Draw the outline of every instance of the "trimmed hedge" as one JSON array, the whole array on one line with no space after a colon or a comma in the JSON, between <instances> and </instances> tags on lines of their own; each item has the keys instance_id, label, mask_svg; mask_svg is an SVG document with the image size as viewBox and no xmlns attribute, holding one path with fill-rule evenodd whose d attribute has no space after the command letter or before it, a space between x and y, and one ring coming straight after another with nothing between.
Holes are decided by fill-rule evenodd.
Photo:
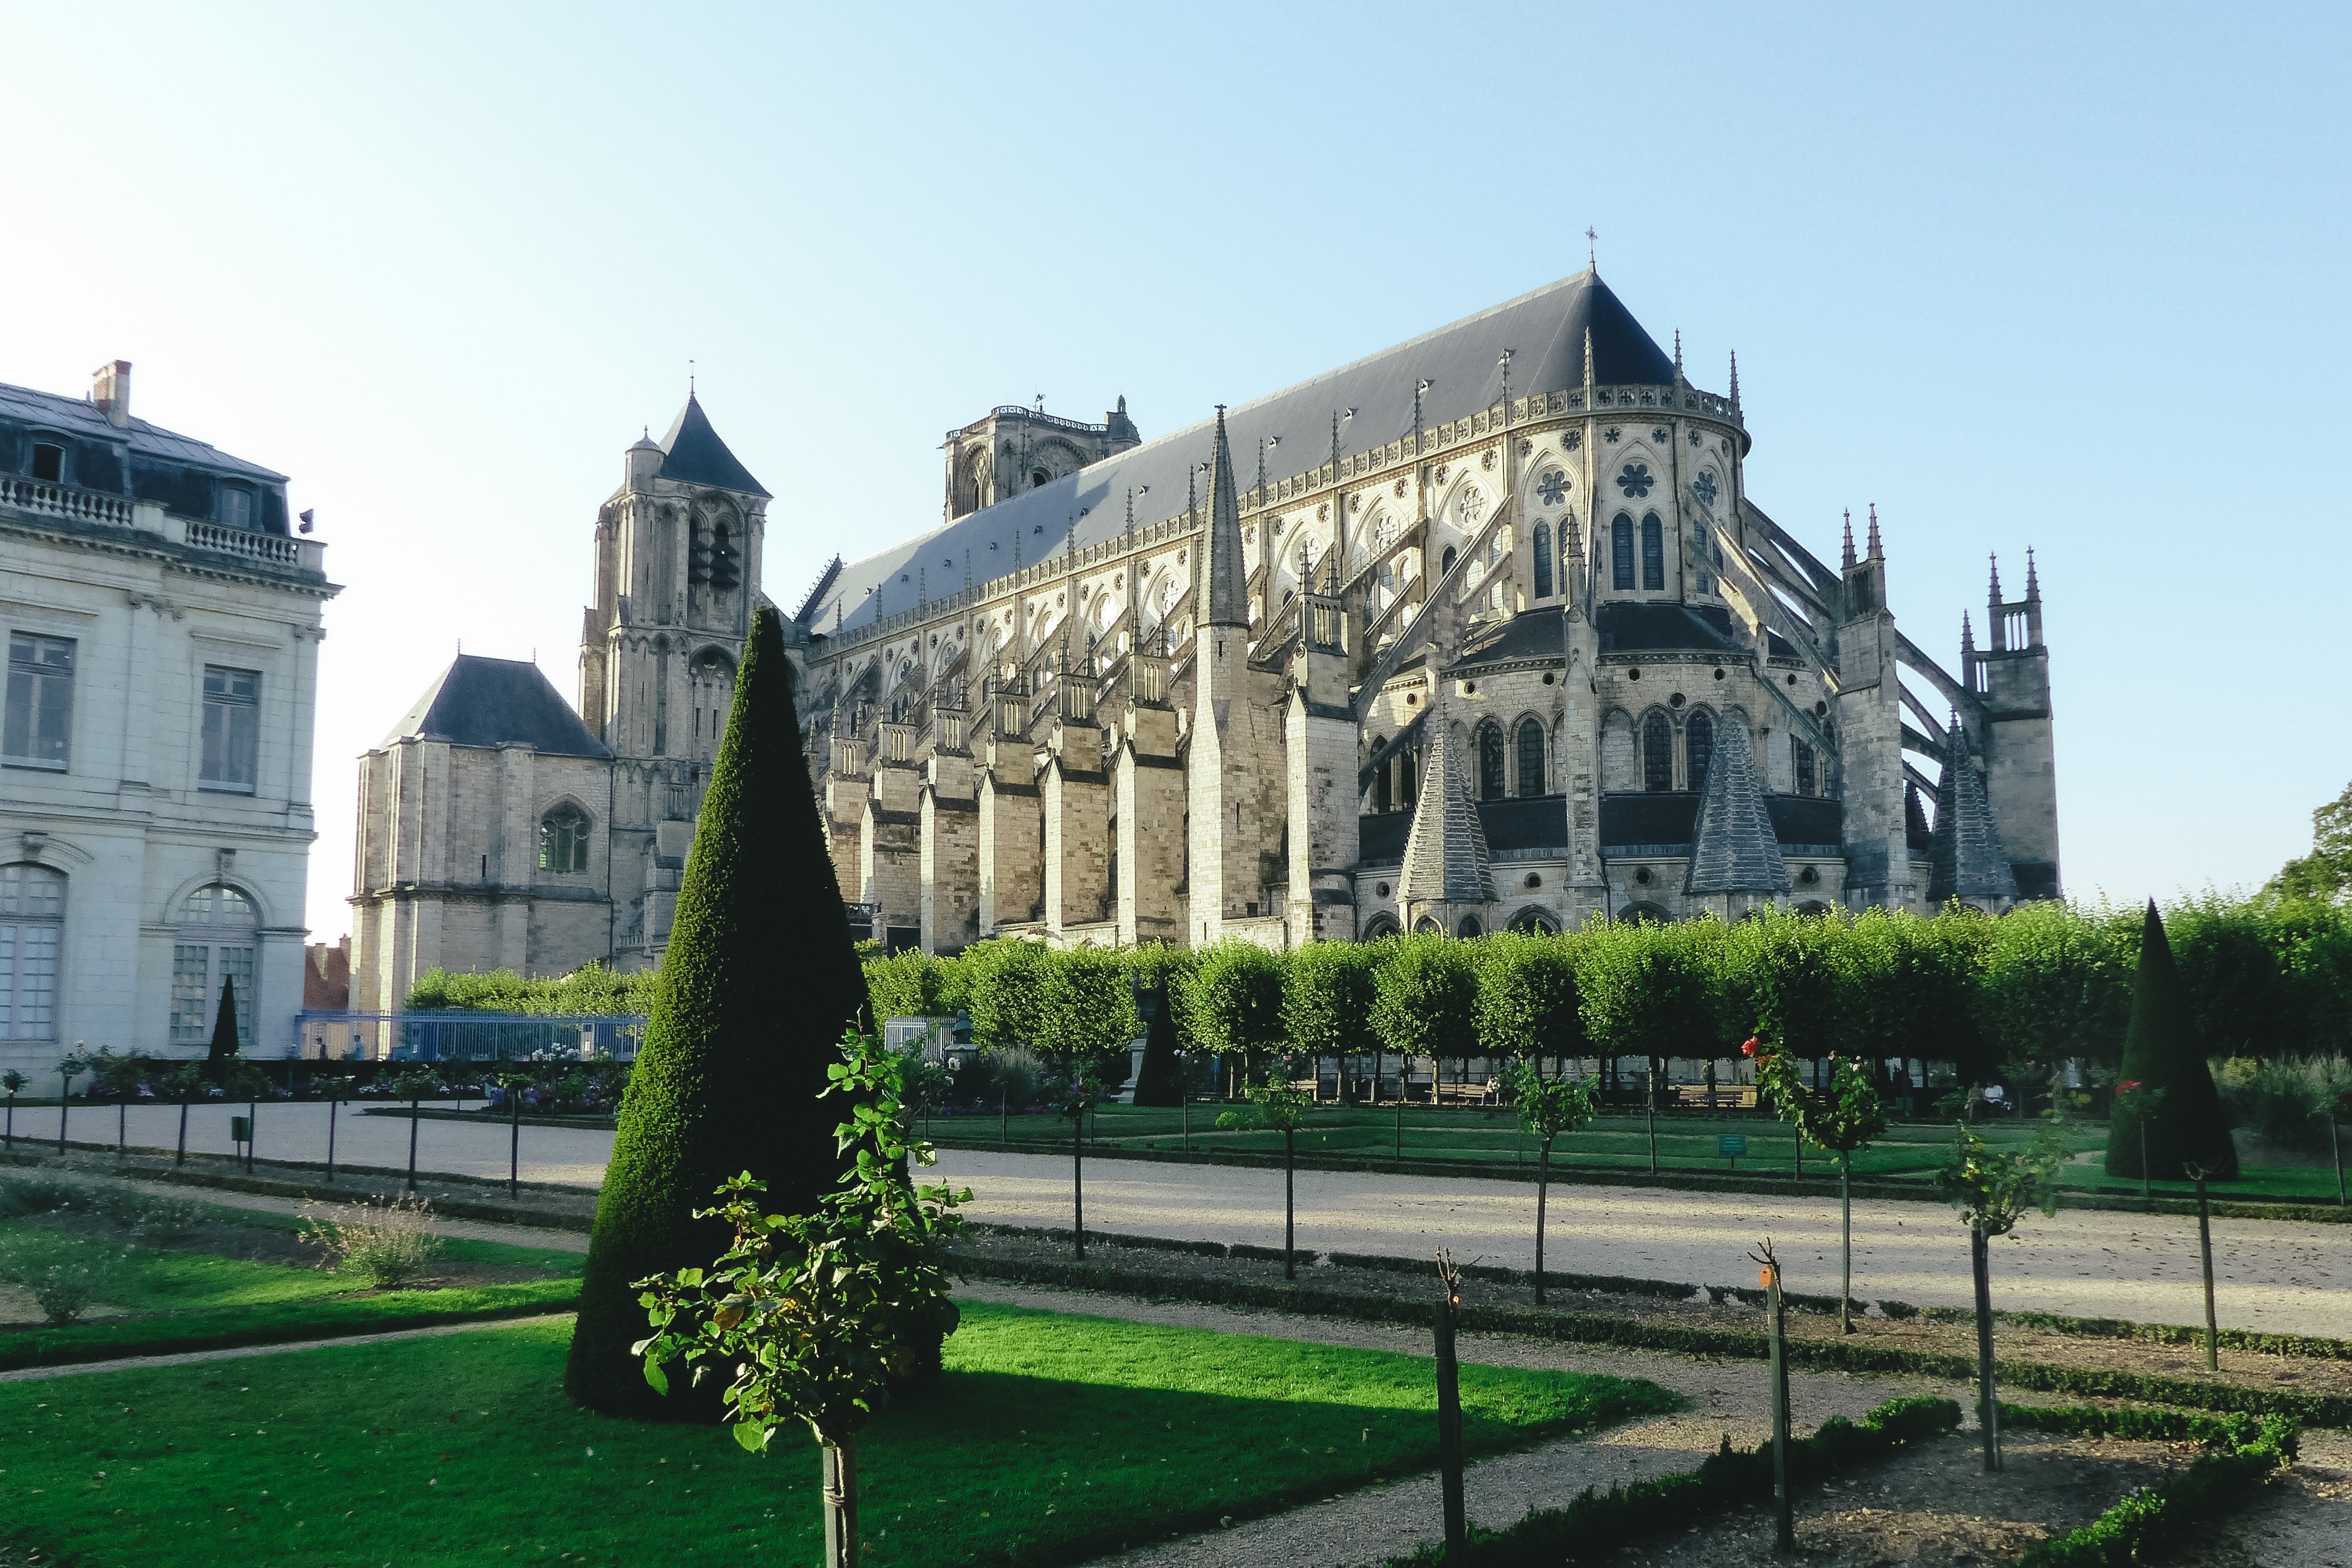
<instances>
[{"instance_id":1,"label":"trimmed hedge","mask_svg":"<svg viewBox=\"0 0 2352 1568\"><path fill-rule=\"evenodd\" d=\"M2084 1318L2035 1311L1997 1310L1993 1315L1999 1323L2075 1337L2126 1339L2166 1344L2202 1345L2206 1333L2202 1328L2105 1318ZM2224 1328L2216 1336L2220 1346L2260 1354L2319 1360L2352 1361L2352 1342L2336 1339ZM1937 1306L1924 1310L1930 1322L1974 1324L1973 1309Z\"/></svg>"},{"instance_id":2,"label":"trimmed hedge","mask_svg":"<svg viewBox=\"0 0 2352 1568\"><path fill-rule=\"evenodd\" d=\"M2189 1441L2217 1448L2239 1448L2260 1439L2267 1419L2244 1413L2208 1416L2179 1410L2135 1406L2122 1407L2015 1406L2004 1401L1999 1406L2002 1428L2027 1428L2080 1437L2110 1437L2146 1441Z\"/></svg>"},{"instance_id":3,"label":"trimmed hedge","mask_svg":"<svg viewBox=\"0 0 2352 1568\"><path fill-rule=\"evenodd\" d=\"M2178 1531L2197 1519L2222 1511L2289 1463L2297 1450L2297 1427L2292 1418L2273 1416L2263 1420L2250 1436L2238 1427L2200 1437L2199 1440L2226 1445L2223 1451L2203 1455L2178 1478L2129 1494L2089 1525L2030 1548L2019 1560L2020 1568L2125 1568L2137 1560L2140 1546L2159 1530ZM2058 1415L2131 1416L2158 1413L2081 1411ZM2113 1435L2139 1436L2143 1433L2119 1430Z\"/></svg>"},{"instance_id":4,"label":"trimmed hedge","mask_svg":"<svg viewBox=\"0 0 2352 1568\"><path fill-rule=\"evenodd\" d=\"M1205 1279L1152 1273L1108 1264L992 1260L950 1250L951 1265L959 1275L1023 1284L1370 1322L1433 1324L1434 1301L1360 1292L1303 1282ZM2030 1361L1997 1362L1996 1375L2003 1386L2102 1398L2132 1399L2210 1410L2273 1413L2295 1416L2308 1426L2352 1427L2352 1396L2305 1394L2105 1369L2066 1367ZM1761 1333L1689 1325L1643 1323L1601 1314L1473 1304L1463 1309L1464 1329L1696 1355L1761 1361L1769 1355L1769 1337ZM1787 1343L1790 1364L1843 1372L1915 1375L1972 1384L1977 1371L1974 1356L1836 1341L1793 1338Z\"/></svg>"},{"instance_id":5,"label":"trimmed hedge","mask_svg":"<svg viewBox=\"0 0 2352 1568\"><path fill-rule=\"evenodd\" d=\"M1584 1492L1564 1507L1533 1511L1500 1532L1472 1526L1465 1562L1476 1568L1552 1568L1565 1560L1585 1560L1648 1535L1685 1529L1696 1519L1719 1515L1773 1496L1772 1449L1769 1442L1750 1450L1734 1450L1727 1438L1696 1471ZM1898 1398L1868 1412L1858 1423L1834 1416L1808 1437L1790 1443L1788 1477L1792 1489L1815 1485L1829 1475L1884 1461L1910 1446L1958 1428L1961 1417L1958 1404L1947 1398ZM1438 1568L1446 1563L1443 1543L1430 1542L1408 1557L1391 1560L1391 1568Z\"/></svg>"}]
</instances>

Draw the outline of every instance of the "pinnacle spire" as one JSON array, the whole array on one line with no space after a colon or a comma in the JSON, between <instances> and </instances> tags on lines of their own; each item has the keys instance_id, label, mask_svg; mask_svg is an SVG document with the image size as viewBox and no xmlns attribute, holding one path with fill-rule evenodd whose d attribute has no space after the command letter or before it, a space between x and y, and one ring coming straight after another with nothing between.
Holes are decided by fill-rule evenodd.
<instances>
[{"instance_id":1,"label":"pinnacle spire","mask_svg":"<svg viewBox=\"0 0 2352 1568\"><path fill-rule=\"evenodd\" d=\"M1972 627L1969 612L1963 609L1963 627L1961 643L1964 655L1972 653L1975 648Z\"/></svg>"},{"instance_id":2,"label":"pinnacle spire","mask_svg":"<svg viewBox=\"0 0 2352 1568\"><path fill-rule=\"evenodd\" d=\"M1989 604L1998 607L2004 600L1999 577L1997 553L1990 555L1990 578L1989 594Z\"/></svg>"},{"instance_id":3,"label":"pinnacle spire","mask_svg":"<svg viewBox=\"0 0 2352 1568\"><path fill-rule=\"evenodd\" d=\"M2033 549L2029 546L2028 554L2028 574L2026 585L2026 601L2038 601L2041 596Z\"/></svg>"},{"instance_id":4,"label":"pinnacle spire","mask_svg":"<svg viewBox=\"0 0 2352 1568\"><path fill-rule=\"evenodd\" d=\"M1955 708L1948 727L1934 832L1929 853L1928 903L1938 906L1949 899L2016 900L2019 892L1984 788L1971 756L1966 730Z\"/></svg>"},{"instance_id":5,"label":"pinnacle spire","mask_svg":"<svg viewBox=\"0 0 2352 1568\"><path fill-rule=\"evenodd\" d=\"M1868 517L1867 546L1868 559L1874 560L1885 560L1874 503L1869 504Z\"/></svg>"},{"instance_id":6,"label":"pinnacle spire","mask_svg":"<svg viewBox=\"0 0 2352 1568\"><path fill-rule=\"evenodd\" d=\"M1591 330L1589 326L1584 332L1583 355L1583 382L1586 387L1591 388L1595 384L1595 361Z\"/></svg>"},{"instance_id":7,"label":"pinnacle spire","mask_svg":"<svg viewBox=\"0 0 2352 1568\"><path fill-rule=\"evenodd\" d=\"M1790 884L1754 764L1754 747L1743 720L1735 713L1727 713L1718 722L1704 782L1685 889L1689 894L1787 894Z\"/></svg>"},{"instance_id":8,"label":"pinnacle spire","mask_svg":"<svg viewBox=\"0 0 2352 1568\"><path fill-rule=\"evenodd\" d=\"M1678 327L1675 331L1674 361L1677 384L1684 381L1683 348Z\"/></svg>"},{"instance_id":9,"label":"pinnacle spire","mask_svg":"<svg viewBox=\"0 0 2352 1568\"><path fill-rule=\"evenodd\" d=\"M1851 525L1851 513L1849 508L1843 512L1843 523L1842 554L1842 567L1845 570L1852 570L1858 564L1853 530Z\"/></svg>"},{"instance_id":10,"label":"pinnacle spire","mask_svg":"<svg viewBox=\"0 0 2352 1568\"><path fill-rule=\"evenodd\" d=\"M1730 355L1729 399L1734 408L1738 408L1740 402L1740 395L1736 350L1735 349Z\"/></svg>"},{"instance_id":11,"label":"pinnacle spire","mask_svg":"<svg viewBox=\"0 0 2352 1568\"><path fill-rule=\"evenodd\" d=\"M1429 717L1430 750L1405 848L1399 889L1403 904L1485 904L1492 898L1490 856L1479 813L1469 794L1465 763L1454 757L1441 700ZM1444 662L1432 659L1433 672Z\"/></svg>"},{"instance_id":12,"label":"pinnacle spire","mask_svg":"<svg viewBox=\"0 0 2352 1568\"><path fill-rule=\"evenodd\" d=\"M1249 622L1246 602L1246 573L1241 538L1238 500L1223 404L1218 406L1210 468L1210 517L1206 540L1208 607L1202 624L1246 628Z\"/></svg>"}]
</instances>

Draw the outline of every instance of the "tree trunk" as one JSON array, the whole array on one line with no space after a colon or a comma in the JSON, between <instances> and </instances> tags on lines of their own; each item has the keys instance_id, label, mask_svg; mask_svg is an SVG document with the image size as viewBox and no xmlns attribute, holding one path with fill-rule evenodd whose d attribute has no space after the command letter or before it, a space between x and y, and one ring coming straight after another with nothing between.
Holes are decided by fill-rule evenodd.
<instances>
[{"instance_id":1,"label":"tree trunk","mask_svg":"<svg viewBox=\"0 0 2352 1568\"><path fill-rule=\"evenodd\" d=\"M1994 1383L1993 1325L1990 1298L1989 1266L1989 1239L1981 1228L1970 1227L1970 1250L1977 1321L1980 1425L1982 1432L1983 1468L1988 1474L2000 1469L1997 1399Z\"/></svg>"},{"instance_id":2,"label":"tree trunk","mask_svg":"<svg viewBox=\"0 0 2352 1568\"><path fill-rule=\"evenodd\" d=\"M1459 1568L1467 1562L1466 1511L1465 1503L1463 1428L1455 1345L1456 1324L1452 1296L1442 1294L1435 1316L1435 1344L1439 1442L1445 1562L1449 1568Z\"/></svg>"},{"instance_id":3,"label":"tree trunk","mask_svg":"<svg viewBox=\"0 0 2352 1568\"><path fill-rule=\"evenodd\" d=\"M519 1164L520 1122L521 1101L520 1093L510 1089L509 1092L510 1103L510 1166L509 1194L511 1199L519 1195Z\"/></svg>"},{"instance_id":4,"label":"tree trunk","mask_svg":"<svg viewBox=\"0 0 2352 1568\"><path fill-rule=\"evenodd\" d=\"M1793 1529L1793 1507L1788 1470L1788 1451L1790 1441L1790 1408L1786 1349L1785 1304L1780 1270L1776 1266L1766 1270L1768 1320L1769 1333L1769 1366L1773 1455L1773 1490L1776 1510L1776 1552L1790 1553L1797 1550Z\"/></svg>"},{"instance_id":5,"label":"tree trunk","mask_svg":"<svg viewBox=\"0 0 2352 1568\"><path fill-rule=\"evenodd\" d=\"M1842 1285L1840 1305L1840 1321L1843 1333L1849 1334L1855 1333L1851 1317L1852 1246L1851 1236L1851 1150L1840 1151L1840 1176L1842 1211Z\"/></svg>"},{"instance_id":6,"label":"tree trunk","mask_svg":"<svg viewBox=\"0 0 2352 1568\"><path fill-rule=\"evenodd\" d=\"M1074 1234L1077 1260L1084 1261L1083 1198L1082 1181L1083 1150L1083 1121L1074 1123L1073 1155Z\"/></svg>"},{"instance_id":7,"label":"tree trunk","mask_svg":"<svg viewBox=\"0 0 2352 1568\"><path fill-rule=\"evenodd\" d=\"M1549 1159L1552 1140L1548 1136L1543 1141L1539 1154L1538 1191L1535 1256L1535 1300L1538 1305L1545 1303L1545 1248L1548 1189Z\"/></svg>"},{"instance_id":8,"label":"tree trunk","mask_svg":"<svg viewBox=\"0 0 2352 1568\"><path fill-rule=\"evenodd\" d=\"M853 1443L822 1444L822 1505L824 1512L824 1568L856 1568L861 1557L858 1537L856 1454Z\"/></svg>"},{"instance_id":9,"label":"tree trunk","mask_svg":"<svg viewBox=\"0 0 2352 1568\"><path fill-rule=\"evenodd\" d=\"M326 1180L331 1186L334 1181L334 1176L337 1124L340 1103L338 1099L330 1098L330 1133L327 1155Z\"/></svg>"},{"instance_id":10,"label":"tree trunk","mask_svg":"<svg viewBox=\"0 0 2352 1568\"><path fill-rule=\"evenodd\" d=\"M2214 1279L2210 1225L2210 1209L2205 1178L2200 1168L2196 1183L2199 1211L2200 1240L2206 1330L2205 1359L2209 1374L2218 1374L2218 1332L2216 1320Z\"/></svg>"},{"instance_id":11,"label":"tree trunk","mask_svg":"<svg viewBox=\"0 0 2352 1568\"><path fill-rule=\"evenodd\" d=\"M412 1113L411 1134L406 1183L406 1190L409 1195L415 1195L416 1191L416 1168L418 1140L418 1132L421 1121L421 1100L412 1100Z\"/></svg>"},{"instance_id":12,"label":"tree trunk","mask_svg":"<svg viewBox=\"0 0 2352 1568\"><path fill-rule=\"evenodd\" d=\"M247 1135L246 1146L246 1174L249 1176L254 1172L254 1154L257 1130L257 1100L248 1103Z\"/></svg>"},{"instance_id":13,"label":"tree trunk","mask_svg":"<svg viewBox=\"0 0 2352 1568\"><path fill-rule=\"evenodd\" d=\"M1285 1255L1286 1279L1295 1280L1295 1210L1294 1187L1295 1133L1286 1127L1284 1134L1286 1160L1285 1179L1286 1211L1285 1236Z\"/></svg>"},{"instance_id":14,"label":"tree trunk","mask_svg":"<svg viewBox=\"0 0 2352 1568\"><path fill-rule=\"evenodd\" d=\"M175 1166L184 1166L187 1121L189 1102L184 1097L180 1104L179 1130Z\"/></svg>"}]
</instances>

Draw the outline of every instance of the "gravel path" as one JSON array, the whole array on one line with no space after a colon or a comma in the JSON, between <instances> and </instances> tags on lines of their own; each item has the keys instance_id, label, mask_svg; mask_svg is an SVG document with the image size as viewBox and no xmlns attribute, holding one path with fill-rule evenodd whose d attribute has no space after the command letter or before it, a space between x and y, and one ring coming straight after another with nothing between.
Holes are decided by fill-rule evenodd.
<instances>
[{"instance_id":1,"label":"gravel path","mask_svg":"<svg viewBox=\"0 0 2352 1568\"><path fill-rule=\"evenodd\" d=\"M1713 1284L1752 1283L1749 1249L1769 1234L1797 1291L1837 1293L1839 1207L1834 1199L1575 1186L1554 1190L1547 1264L1566 1270ZM2029 1215L2016 1232L1993 1243L1994 1293L1998 1306L2183 1324L2203 1321L2195 1218L2084 1209ZM1447 1245L1459 1260L1533 1268L1534 1186L1477 1179L1300 1171L1297 1176L1297 1245L1307 1249L1421 1257ZM2223 1218L2213 1223L2219 1321L2226 1326L2352 1338L2352 1225ZM1084 1197L1090 1228L1181 1239L1282 1245L1282 1173L1276 1170L1103 1160L1087 1163ZM1966 1229L1937 1205L1861 1199L1853 1204L1855 1296L1932 1305L1971 1305ZM1066 1157L943 1150L940 1172L976 1193L968 1213L980 1220L1044 1226L1070 1224L1070 1163Z\"/></svg>"},{"instance_id":2,"label":"gravel path","mask_svg":"<svg viewBox=\"0 0 2352 1568\"><path fill-rule=\"evenodd\" d=\"M46 1367L33 1367L0 1372L0 1384L38 1381L90 1374L159 1367L288 1354L334 1347L371 1345L394 1341L449 1335L483 1330L569 1322L572 1314L565 1313L486 1320L377 1333L121 1359Z\"/></svg>"}]
</instances>

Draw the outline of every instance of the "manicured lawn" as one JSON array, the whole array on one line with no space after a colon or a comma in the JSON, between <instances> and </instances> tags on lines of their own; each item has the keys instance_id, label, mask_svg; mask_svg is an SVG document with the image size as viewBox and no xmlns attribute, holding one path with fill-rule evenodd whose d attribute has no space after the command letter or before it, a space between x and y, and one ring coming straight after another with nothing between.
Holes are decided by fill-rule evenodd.
<instances>
[{"instance_id":1,"label":"manicured lawn","mask_svg":"<svg viewBox=\"0 0 2352 1568\"><path fill-rule=\"evenodd\" d=\"M0 1386L0 1489L8 1529L53 1553L80 1552L90 1564L470 1564L572 1560L614 1564L804 1563L816 1556L815 1451L799 1439L756 1458L713 1428L634 1426L580 1412L560 1392L569 1325L520 1325L436 1338ZM948 1377L933 1400L888 1411L870 1430L861 1458L869 1562L887 1565L1065 1563L1427 1467L1434 1458L1434 1393L1428 1359L973 1304L948 1346ZM1464 1389L1471 1448L1483 1452L1676 1406L1676 1397L1643 1382L1465 1366Z\"/></svg>"},{"instance_id":2,"label":"manicured lawn","mask_svg":"<svg viewBox=\"0 0 2352 1568\"><path fill-rule=\"evenodd\" d=\"M306 1268L134 1245L64 1232L36 1222L0 1220L0 1253L14 1269L89 1268L99 1271L105 1281L93 1314L165 1312L199 1307L248 1305L330 1296L364 1288L362 1281Z\"/></svg>"}]
</instances>

